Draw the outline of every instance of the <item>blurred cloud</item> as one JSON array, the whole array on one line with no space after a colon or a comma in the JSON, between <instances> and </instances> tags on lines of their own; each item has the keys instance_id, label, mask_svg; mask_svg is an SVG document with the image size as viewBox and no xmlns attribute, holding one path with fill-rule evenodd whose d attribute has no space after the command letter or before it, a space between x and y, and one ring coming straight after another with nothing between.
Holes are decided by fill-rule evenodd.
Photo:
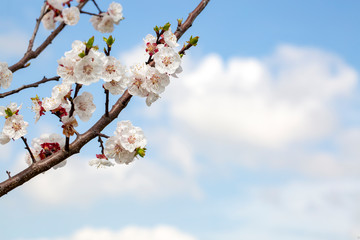
<instances>
[{"instance_id":1,"label":"blurred cloud","mask_svg":"<svg viewBox=\"0 0 360 240\"><path fill-rule=\"evenodd\" d=\"M296 47L285 45L278 48L273 55L264 59L244 58L234 58L225 63L219 55L210 55L201 60L197 68L190 72L186 72L167 95L170 102L170 114L173 120L188 127L195 134L221 141L232 141L239 144L243 143L264 148L283 148L294 142L325 137L334 130L338 120L331 103L340 96L350 95L356 84L357 76L355 70L343 63L341 59L316 49Z\"/></svg>"},{"instance_id":2,"label":"blurred cloud","mask_svg":"<svg viewBox=\"0 0 360 240\"><path fill-rule=\"evenodd\" d=\"M259 239L258 237L267 235L266 239L304 239L334 240L341 239L355 239L360 234L358 220L360 216L360 210L358 203L360 196L360 192L359 181L346 180L338 181L308 181L294 181L276 186L248 186L248 190L246 193L246 200L242 200L229 205L227 211L231 219L241 219L246 223L233 232L228 234L229 236L225 239Z\"/></svg>"},{"instance_id":3,"label":"blurred cloud","mask_svg":"<svg viewBox=\"0 0 360 240\"><path fill-rule=\"evenodd\" d=\"M119 165L106 169L98 169L88 166L89 159L71 157L64 169L51 170L36 177L24 186L23 193L37 204L53 206L62 205L88 206L92 204L96 201L110 197L114 198L125 195L139 199L148 200L183 195L197 198L201 196L201 192L195 180L182 172L174 170L170 167L163 166L159 163L155 162L150 159L140 159L128 165ZM24 165L24 156L21 156L18 165ZM18 166L17 169L22 169Z\"/></svg>"},{"instance_id":4,"label":"blurred cloud","mask_svg":"<svg viewBox=\"0 0 360 240\"><path fill-rule=\"evenodd\" d=\"M175 240L196 240L196 238L173 227L164 225L160 225L152 228L147 228L135 226L129 226L124 228L117 231L106 229L84 228L77 231L72 235L68 237L42 238L38 239L30 239L33 240L120 240L118 239L125 240ZM25 238L21 240L26 240Z\"/></svg>"}]
</instances>

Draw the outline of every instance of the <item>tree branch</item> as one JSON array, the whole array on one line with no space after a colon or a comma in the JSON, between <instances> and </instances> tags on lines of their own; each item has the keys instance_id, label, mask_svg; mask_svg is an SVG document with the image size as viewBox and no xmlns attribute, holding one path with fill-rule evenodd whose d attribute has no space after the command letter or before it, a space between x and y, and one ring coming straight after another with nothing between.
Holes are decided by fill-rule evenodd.
<instances>
[{"instance_id":1,"label":"tree branch","mask_svg":"<svg viewBox=\"0 0 360 240\"><path fill-rule=\"evenodd\" d=\"M39 56L42 51L50 44L52 43L52 42L59 33L64 29L66 25L64 22L59 25L45 40L34 52L32 49L33 41L36 35L37 29L39 27L40 21L40 17L37 21L35 29L32 37L30 41L29 40L29 45L28 49L24 55L22 59L21 59L16 63L9 67L9 70L14 73L16 71L20 69L25 68L28 61L35 58ZM84 0L83 2L79 3L77 7L78 7L80 11L89 0Z\"/></svg>"},{"instance_id":2,"label":"tree branch","mask_svg":"<svg viewBox=\"0 0 360 240\"><path fill-rule=\"evenodd\" d=\"M41 84L51 81L59 81L60 77L61 76L54 76L56 77L49 78L43 77L43 79L37 82L31 84L25 85L22 86L14 90L6 92L0 94L0 98L4 98L5 97L19 92L25 89L30 88L37 87Z\"/></svg>"},{"instance_id":3,"label":"tree branch","mask_svg":"<svg viewBox=\"0 0 360 240\"><path fill-rule=\"evenodd\" d=\"M197 16L201 13L210 1L211 0L202 0L199 4L189 15L185 22L178 26L177 29L174 34L179 40L181 37L192 25Z\"/></svg>"},{"instance_id":4,"label":"tree branch","mask_svg":"<svg viewBox=\"0 0 360 240\"><path fill-rule=\"evenodd\" d=\"M75 154L80 152L81 148L87 144L90 141L98 136L106 126L110 124L113 120L117 118L120 113L128 104L132 97L127 90L123 94L112 107L107 117L105 113L89 130L82 134L77 135L77 137L70 145L69 151L61 150L41 161L36 162L24 170L17 174L11 178L4 181L0 183L0 197L6 194L17 187L28 181L39 174L44 172L71 156ZM178 40L185 33L195 19L205 7L210 0L203 0L195 10L191 13L190 13L188 18L185 22L181 27L181 31L176 30Z\"/></svg>"}]
</instances>

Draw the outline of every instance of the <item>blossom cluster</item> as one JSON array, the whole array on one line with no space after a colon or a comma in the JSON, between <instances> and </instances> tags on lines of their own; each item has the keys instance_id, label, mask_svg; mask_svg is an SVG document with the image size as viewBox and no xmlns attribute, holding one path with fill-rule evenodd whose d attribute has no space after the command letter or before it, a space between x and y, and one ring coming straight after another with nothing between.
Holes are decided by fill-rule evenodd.
<instances>
[{"instance_id":1,"label":"blossom cluster","mask_svg":"<svg viewBox=\"0 0 360 240\"><path fill-rule=\"evenodd\" d=\"M24 136L27 132L26 128L27 128L28 124L29 123L23 120L23 116L18 114L20 109L21 109L21 105L19 106L18 107L16 103L10 103L7 107L1 106L0 107L0 116L2 116L6 118L5 123L2 131L0 134L0 143L3 144L9 143L10 139L16 140Z\"/></svg>"},{"instance_id":2,"label":"blossom cluster","mask_svg":"<svg viewBox=\"0 0 360 240\"><path fill-rule=\"evenodd\" d=\"M96 30L102 33L109 33L113 32L114 28L114 24L119 25L120 21L124 19L122 11L123 10L122 5L116 2L112 2L109 6L107 12L101 13L97 16L93 16L90 18L90 22L91 22L95 30Z\"/></svg>"},{"instance_id":3,"label":"blossom cluster","mask_svg":"<svg viewBox=\"0 0 360 240\"><path fill-rule=\"evenodd\" d=\"M121 164L123 163L128 164L134 160L137 155L144 156L145 147L147 143L147 141L141 128L133 126L130 121L122 121L117 123L117 127L114 133L115 134L106 140L104 151L105 158L114 159L116 163ZM99 160L97 161L98 165L103 160L98 157ZM96 160L92 160L91 164L95 164Z\"/></svg>"},{"instance_id":4,"label":"blossom cluster","mask_svg":"<svg viewBox=\"0 0 360 240\"><path fill-rule=\"evenodd\" d=\"M53 30L56 26L56 22L63 22L68 25L75 25L79 22L80 18L80 12L79 8L75 6L71 6L71 0L47 0L45 7L41 10L45 12L45 14L42 19L42 23L47 30ZM95 14L89 19L95 29L103 33L108 33L114 31L114 24L119 24L120 21L124 19L122 11L123 10L122 5L116 2L112 2L109 6L107 12L101 12L97 15ZM77 2L81 2L81 0L77 0Z\"/></svg>"},{"instance_id":5,"label":"blossom cluster","mask_svg":"<svg viewBox=\"0 0 360 240\"><path fill-rule=\"evenodd\" d=\"M146 47L146 51L151 59L152 57L156 65L153 67L148 64L142 63L136 64L130 68L131 76L129 86L129 93L136 96L146 97L146 103L149 107L154 102L159 99L161 93L164 92L165 88L170 82L170 76L176 77L178 73L182 72L180 56L174 48L178 46L177 40L176 36L172 32L170 27L157 38L149 33L144 40Z\"/></svg>"},{"instance_id":6,"label":"blossom cluster","mask_svg":"<svg viewBox=\"0 0 360 240\"><path fill-rule=\"evenodd\" d=\"M53 133L54 134L44 134L42 135L38 138L34 138L31 143L32 147L30 149L33 155L35 163L36 162L42 160L48 157L54 153L55 153L63 148L65 144L65 139L61 136L57 134ZM33 162L31 156L28 152L26 158L26 163L30 166ZM66 162L66 159L53 167L55 169L65 166Z\"/></svg>"},{"instance_id":7,"label":"blossom cluster","mask_svg":"<svg viewBox=\"0 0 360 240\"><path fill-rule=\"evenodd\" d=\"M74 6L70 6L70 4L71 0L47 0L46 3L45 7L43 7L41 11L42 11L46 12L42 19L43 26L48 30L53 30L56 26L56 22L63 22L68 25L76 25L78 22L80 18L80 11L78 7ZM69 6L66 9L65 6Z\"/></svg>"}]
</instances>

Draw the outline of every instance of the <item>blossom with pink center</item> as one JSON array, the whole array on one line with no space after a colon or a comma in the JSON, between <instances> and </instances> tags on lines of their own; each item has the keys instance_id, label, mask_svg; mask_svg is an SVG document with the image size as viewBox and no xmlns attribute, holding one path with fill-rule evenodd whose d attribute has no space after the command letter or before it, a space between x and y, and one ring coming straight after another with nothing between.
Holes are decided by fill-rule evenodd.
<instances>
[{"instance_id":1,"label":"blossom with pink center","mask_svg":"<svg viewBox=\"0 0 360 240\"><path fill-rule=\"evenodd\" d=\"M61 150L65 145L65 140L61 135L53 133L54 134L44 134L42 135L38 138L34 138L31 143L32 147L31 149L35 159L35 161L39 161L44 159ZM53 167L55 169L65 166L66 162L66 159ZM29 153L26 160L26 161L30 166L32 163Z\"/></svg>"},{"instance_id":2,"label":"blossom with pink center","mask_svg":"<svg viewBox=\"0 0 360 240\"><path fill-rule=\"evenodd\" d=\"M49 11L49 12L44 15L41 21L43 25L46 28L44 29L50 30L55 29L56 24L56 20L54 19L55 17L55 12L52 10Z\"/></svg>"},{"instance_id":3,"label":"blossom with pink center","mask_svg":"<svg viewBox=\"0 0 360 240\"><path fill-rule=\"evenodd\" d=\"M172 74L176 72L176 70L180 67L181 61L181 59L179 55L176 51L169 47L163 47L154 55L155 67L160 73Z\"/></svg>"},{"instance_id":4,"label":"blossom with pink center","mask_svg":"<svg viewBox=\"0 0 360 240\"><path fill-rule=\"evenodd\" d=\"M173 33L171 30L171 28L168 29L168 30L163 33L163 35L162 35L165 42L168 46L174 48L174 47L178 47L180 45L177 42L177 38Z\"/></svg>"},{"instance_id":5,"label":"blossom with pink center","mask_svg":"<svg viewBox=\"0 0 360 240\"><path fill-rule=\"evenodd\" d=\"M42 101L40 101L39 96L38 98L37 94L35 98L31 98L33 104L31 109L34 113L35 111L35 123L39 120L42 115L45 115L45 110L43 106L42 105Z\"/></svg>"},{"instance_id":6,"label":"blossom with pink center","mask_svg":"<svg viewBox=\"0 0 360 240\"><path fill-rule=\"evenodd\" d=\"M91 117L93 113L96 109L96 105L93 102L93 97L91 93L87 92L83 92L81 95L77 96L74 100L75 110L74 114L79 116L79 118L83 121L88 121Z\"/></svg>"},{"instance_id":7,"label":"blossom with pink center","mask_svg":"<svg viewBox=\"0 0 360 240\"><path fill-rule=\"evenodd\" d=\"M119 164L124 164L122 163L128 164L134 160L135 156L135 152L131 152L125 149L122 145L119 136L112 136L106 141L105 145L104 152L106 156L107 157L111 159L115 159L115 162Z\"/></svg>"},{"instance_id":8,"label":"blossom with pink center","mask_svg":"<svg viewBox=\"0 0 360 240\"><path fill-rule=\"evenodd\" d=\"M7 136L7 137L15 140L18 139L26 134L27 132L26 127L27 129L28 123L23 120L23 116L21 115L14 115L6 119L3 130L3 134Z\"/></svg>"},{"instance_id":9,"label":"blossom with pink center","mask_svg":"<svg viewBox=\"0 0 360 240\"><path fill-rule=\"evenodd\" d=\"M125 67L121 65L120 61L116 59L117 58L111 56L107 56L105 59L105 63L103 67L102 78L105 82L109 82L113 80L118 81L125 76Z\"/></svg>"},{"instance_id":10,"label":"blossom with pink center","mask_svg":"<svg viewBox=\"0 0 360 240\"><path fill-rule=\"evenodd\" d=\"M102 70L104 63L103 59L101 54L94 53L96 52L94 51L90 51L89 54L82 58L76 65L74 71L75 76L77 80L77 83L85 85L89 85L98 81L101 77Z\"/></svg>"},{"instance_id":11,"label":"blossom with pink center","mask_svg":"<svg viewBox=\"0 0 360 240\"><path fill-rule=\"evenodd\" d=\"M92 166L96 166L98 168L104 168L112 166L114 166L114 164L110 161L108 159L104 154L96 154L96 158L89 161L89 165Z\"/></svg>"},{"instance_id":12,"label":"blossom with pink center","mask_svg":"<svg viewBox=\"0 0 360 240\"><path fill-rule=\"evenodd\" d=\"M69 7L71 8L66 8L62 10L62 15L64 23L68 25L76 25L78 22L80 18L80 12L78 8L76 7Z\"/></svg>"},{"instance_id":13,"label":"blossom with pink center","mask_svg":"<svg viewBox=\"0 0 360 240\"><path fill-rule=\"evenodd\" d=\"M170 83L169 76L166 74L161 74L156 68L150 67L147 69L146 78L146 79L144 83L144 88L149 92L151 92L157 94L164 92L166 86Z\"/></svg>"},{"instance_id":14,"label":"blossom with pink center","mask_svg":"<svg viewBox=\"0 0 360 240\"><path fill-rule=\"evenodd\" d=\"M113 95L118 95L124 93L124 92L127 87L129 82L129 78L125 76L118 80L112 80L109 82L105 82L103 86L104 86L105 89L109 90L109 92Z\"/></svg>"},{"instance_id":15,"label":"blossom with pink center","mask_svg":"<svg viewBox=\"0 0 360 240\"><path fill-rule=\"evenodd\" d=\"M123 12L122 14L123 8L121 4L116 2L112 2L109 6L108 11L107 11L109 15L112 19L115 24L119 24L120 21L124 19L123 16Z\"/></svg>"},{"instance_id":16,"label":"blossom with pink center","mask_svg":"<svg viewBox=\"0 0 360 240\"><path fill-rule=\"evenodd\" d=\"M141 128L133 126L130 121L122 121L117 124L117 128L116 133L120 138L121 143L124 148L129 151L132 152L137 148L144 148L147 143L147 141Z\"/></svg>"}]
</instances>

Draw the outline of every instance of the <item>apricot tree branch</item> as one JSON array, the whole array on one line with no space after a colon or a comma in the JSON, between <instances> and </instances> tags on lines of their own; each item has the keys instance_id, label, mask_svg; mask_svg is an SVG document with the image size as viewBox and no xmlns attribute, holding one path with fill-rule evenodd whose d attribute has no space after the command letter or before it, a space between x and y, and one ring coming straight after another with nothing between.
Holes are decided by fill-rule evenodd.
<instances>
[{"instance_id":1,"label":"apricot tree branch","mask_svg":"<svg viewBox=\"0 0 360 240\"><path fill-rule=\"evenodd\" d=\"M90 141L97 137L102 131L105 127L109 125L112 121L116 119L120 113L128 104L132 97L127 90L124 93L117 101L109 112L107 117L105 114L88 130L85 133L77 135L77 138L71 143L69 147L69 151L65 151L65 149L62 149L59 151L41 161L36 162L24 170L12 177L0 183L0 197L6 194L10 191L23 184L39 174L44 172L68 158L73 155L80 152L83 146L84 146ZM210 0L202 0L201 2L193 12L189 14L188 19L181 26L181 30L177 31L177 38L180 39L181 37L187 30L195 19L205 7ZM153 61L150 65L154 63Z\"/></svg>"},{"instance_id":2,"label":"apricot tree branch","mask_svg":"<svg viewBox=\"0 0 360 240\"><path fill-rule=\"evenodd\" d=\"M50 78L46 78L44 75L43 79L37 82L31 84L25 85L22 86L14 90L13 90L6 92L0 94L0 98L4 98L5 97L19 92L25 89L29 88L33 88L37 87L41 84L51 81L59 81L60 77L61 76L57 76Z\"/></svg>"},{"instance_id":3,"label":"apricot tree branch","mask_svg":"<svg viewBox=\"0 0 360 240\"><path fill-rule=\"evenodd\" d=\"M183 34L191 27L194 21L197 17L204 9L210 1L211 0L202 0L194 10L190 13L188 17L184 23L178 25L177 29L174 34L178 38L176 39L180 39Z\"/></svg>"},{"instance_id":4,"label":"apricot tree branch","mask_svg":"<svg viewBox=\"0 0 360 240\"><path fill-rule=\"evenodd\" d=\"M37 20L37 21L33 36L29 42L29 46L26 52L22 58L16 63L9 67L9 70L14 73L16 71L20 69L25 68L28 61L37 57L38 57L45 48L52 43L52 42L61 31L65 28L66 24L63 22L50 34L38 48L34 51L32 49L33 45L33 41L36 35L37 29L40 22L40 20ZM77 7L78 7L80 11L89 0L84 0L83 2L79 3Z\"/></svg>"}]
</instances>

